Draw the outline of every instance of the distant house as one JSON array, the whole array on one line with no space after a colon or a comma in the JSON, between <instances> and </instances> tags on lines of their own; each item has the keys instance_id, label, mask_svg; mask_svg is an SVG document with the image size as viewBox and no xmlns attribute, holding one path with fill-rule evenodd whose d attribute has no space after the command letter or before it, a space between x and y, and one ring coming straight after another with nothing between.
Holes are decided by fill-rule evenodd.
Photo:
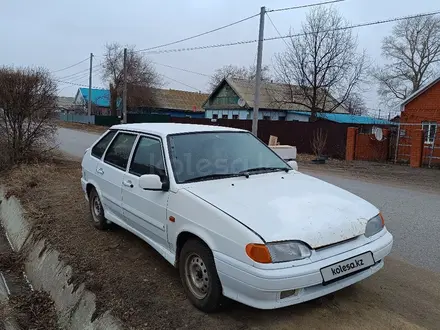
<instances>
[{"instance_id":1,"label":"distant house","mask_svg":"<svg viewBox=\"0 0 440 330\"><path fill-rule=\"evenodd\" d=\"M251 81L232 78L224 78L209 96L203 105L205 112L205 117L212 119L252 119L254 103L255 83ZM302 121L309 121L309 116L303 114L311 111L305 106L292 102L291 92L291 88L299 88L283 84L267 82L261 82L259 120ZM339 106L332 113L348 113L344 106ZM328 103L332 102L333 98L328 96Z\"/></svg>"},{"instance_id":2,"label":"distant house","mask_svg":"<svg viewBox=\"0 0 440 330\"><path fill-rule=\"evenodd\" d=\"M129 108L129 112L136 113L165 114L174 117L180 117L203 118L205 117L202 105L208 96L208 94L180 90L166 89L158 89L154 88L149 90L151 96L144 106Z\"/></svg>"},{"instance_id":3,"label":"distant house","mask_svg":"<svg viewBox=\"0 0 440 330\"><path fill-rule=\"evenodd\" d=\"M422 163L428 163L430 158L432 163L440 163L440 76L418 90L405 99L401 104L400 129L400 136L398 150L398 160L409 160L411 148L413 141L414 132L423 130L424 135L423 140Z\"/></svg>"},{"instance_id":4,"label":"distant house","mask_svg":"<svg viewBox=\"0 0 440 330\"><path fill-rule=\"evenodd\" d=\"M57 97L56 105L57 107L56 111L59 112L65 113L69 112L73 110L74 100L74 98L73 97L69 97L59 96L61 97Z\"/></svg>"},{"instance_id":5,"label":"distant house","mask_svg":"<svg viewBox=\"0 0 440 330\"><path fill-rule=\"evenodd\" d=\"M362 125L367 125L371 126L376 125L382 126L397 125L391 121L376 118L368 116L356 115L344 113L337 113L331 112L333 113L317 113L317 118L320 120L325 120L343 124L352 124L357 126ZM294 111L292 113L297 114L295 115L304 117L305 118L298 121L309 121L311 114L310 112L298 111Z\"/></svg>"},{"instance_id":6,"label":"distant house","mask_svg":"<svg viewBox=\"0 0 440 330\"><path fill-rule=\"evenodd\" d=\"M103 115L110 115L110 94L109 90L103 89L97 89L93 88L92 91L92 98L91 98L93 106L92 114ZM89 88L79 88L74 99L74 105L81 108L82 106L84 112L87 112L87 109L89 97Z\"/></svg>"},{"instance_id":7,"label":"distant house","mask_svg":"<svg viewBox=\"0 0 440 330\"><path fill-rule=\"evenodd\" d=\"M183 117L204 118L204 111L201 106L208 96L208 94L178 90L168 89L159 89L153 88L148 90L148 100L141 106L127 108L129 113L156 114L169 115L173 117ZM103 89L92 89L93 114L106 115L110 115L110 91ZM75 97L74 105L83 106L86 112L88 100L88 88L79 88ZM118 115L120 112L121 103L118 99Z\"/></svg>"}]
</instances>

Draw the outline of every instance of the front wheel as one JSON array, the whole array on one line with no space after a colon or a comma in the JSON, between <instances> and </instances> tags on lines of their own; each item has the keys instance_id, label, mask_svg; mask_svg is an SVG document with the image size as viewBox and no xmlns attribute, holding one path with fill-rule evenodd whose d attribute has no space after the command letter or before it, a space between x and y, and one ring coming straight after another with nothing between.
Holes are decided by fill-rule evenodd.
<instances>
[{"instance_id":1,"label":"front wheel","mask_svg":"<svg viewBox=\"0 0 440 330\"><path fill-rule=\"evenodd\" d=\"M219 308L223 299L222 288L216 269L213 256L211 250L202 242L198 240L190 240L183 245L179 260L179 269L180 275L185 292L192 304L199 309L205 312L213 312Z\"/></svg>"}]
</instances>

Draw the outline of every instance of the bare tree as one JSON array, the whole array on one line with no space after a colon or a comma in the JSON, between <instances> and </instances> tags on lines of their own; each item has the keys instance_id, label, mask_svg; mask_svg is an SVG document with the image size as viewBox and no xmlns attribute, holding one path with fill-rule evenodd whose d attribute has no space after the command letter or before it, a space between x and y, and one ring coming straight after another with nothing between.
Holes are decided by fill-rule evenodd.
<instances>
[{"instance_id":1,"label":"bare tree","mask_svg":"<svg viewBox=\"0 0 440 330\"><path fill-rule=\"evenodd\" d=\"M334 8L328 7L318 7L311 10L308 14L299 35L291 35L289 46L286 51L275 56L277 80L289 86L289 90L279 102L297 104L311 110L311 121L316 120L316 112L332 112L341 107L350 95L359 85L363 77L366 66L366 58L365 53L357 54L357 39L352 33L351 29L344 29L349 25Z\"/></svg>"},{"instance_id":2,"label":"bare tree","mask_svg":"<svg viewBox=\"0 0 440 330\"><path fill-rule=\"evenodd\" d=\"M348 97L344 103L345 108L350 114L357 115L364 115L368 113L367 108L365 102L365 101L360 94L356 92L352 92Z\"/></svg>"},{"instance_id":3,"label":"bare tree","mask_svg":"<svg viewBox=\"0 0 440 330\"><path fill-rule=\"evenodd\" d=\"M321 128L317 128L319 129L314 130L312 137L311 144L312 149L316 157L318 158L322 156L327 142L327 131L326 131Z\"/></svg>"},{"instance_id":4,"label":"bare tree","mask_svg":"<svg viewBox=\"0 0 440 330\"><path fill-rule=\"evenodd\" d=\"M9 166L27 160L31 157L37 157L43 152L53 148L53 139L56 129L53 119L55 113L57 97L57 88L56 84L45 69L33 69L29 68L17 69L6 67L0 68L0 143L1 155L3 166Z\"/></svg>"},{"instance_id":5,"label":"bare tree","mask_svg":"<svg viewBox=\"0 0 440 330\"><path fill-rule=\"evenodd\" d=\"M418 90L422 84L433 78L439 68L440 58L440 18L436 16L427 16L423 17L418 17L400 21L394 28L391 35L385 38L382 43L382 54L390 62L382 67L376 68L373 72L373 76L379 83L378 93L384 103L391 106L395 106L412 93Z\"/></svg>"},{"instance_id":6,"label":"bare tree","mask_svg":"<svg viewBox=\"0 0 440 330\"><path fill-rule=\"evenodd\" d=\"M151 97L150 88L158 87L162 85L162 81L151 62L139 52L136 52L133 46L127 47L127 73L128 95L127 103L129 107L137 106L141 106L145 103L151 103L152 95ZM105 45L106 51L104 57L102 79L109 84L110 92L110 106L112 115L116 115L117 103L122 97L124 72L123 68L124 46L117 43Z\"/></svg>"},{"instance_id":7,"label":"bare tree","mask_svg":"<svg viewBox=\"0 0 440 330\"><path fill-rule=\"evenodd\" d=\"M209 82L209 86L210 90L214 90L223 79L228 77L252 81L255 80L256 72L256 66L254 65L248 66L250 67L231 65L225 65L215 71L211 78ZM265 65L262 68L262 80L270 80L270 71L269 66Z\"/></svg>"}]
</instances>

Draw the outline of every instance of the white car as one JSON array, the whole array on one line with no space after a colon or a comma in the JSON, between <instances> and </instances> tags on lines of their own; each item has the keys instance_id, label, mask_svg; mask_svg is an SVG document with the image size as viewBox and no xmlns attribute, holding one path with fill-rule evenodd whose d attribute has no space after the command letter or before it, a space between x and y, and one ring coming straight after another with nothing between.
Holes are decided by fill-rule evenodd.
<instances>
[{"instance_id":1,"label":"white car","mask_svg":"<svg viewBox=\"0 0 440 330\"><path fill-rule=\"evenodd\" d=\"M88 200L94 225L100 229L106 229L113 223L127 229L148 243L173 265L178 268L187 296L196 307L206 312L217 310L225 296L255 308L270 309L292 305L326 295L367 278L383 267L385 258L391 251L393 239L385 227L383 217L377 208L364 200L342 189L296 171L267 146L247 131L215 126L162 123L114 125L85 153L82 163L82 186Z\"/></svg>"}]
</instances>

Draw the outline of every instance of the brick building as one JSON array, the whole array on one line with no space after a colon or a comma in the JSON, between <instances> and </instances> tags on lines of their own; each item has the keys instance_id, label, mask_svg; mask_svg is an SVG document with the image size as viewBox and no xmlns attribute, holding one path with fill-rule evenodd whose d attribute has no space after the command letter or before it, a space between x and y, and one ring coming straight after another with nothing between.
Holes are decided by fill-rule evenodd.
<instances>
[{"instance_id":1,"label":"brick building","mask_svg":"<svg viewBox=\"0 0 440 330\"><path fill-rule=\"evenodd\" d=\"M397 160L402 161L408 161L412 158L411 163L430 164L440 164L440 76L430 83L421 88L402 102L401 107L401 111ZM420 152L420 160L418 155Z\"/></svg>"}]
</instances>

